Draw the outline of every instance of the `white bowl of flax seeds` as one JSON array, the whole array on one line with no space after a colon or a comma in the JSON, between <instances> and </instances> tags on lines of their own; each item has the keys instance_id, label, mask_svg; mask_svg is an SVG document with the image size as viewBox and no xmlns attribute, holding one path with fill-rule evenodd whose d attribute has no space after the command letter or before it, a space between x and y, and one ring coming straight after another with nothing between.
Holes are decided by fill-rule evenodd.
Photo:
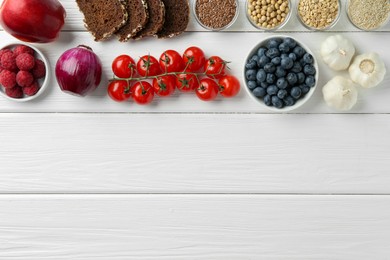
<instances>
[{"instance_id":1,"label":"white bowl of flax seeds","mask_svg":"<svg viewBox=\"0 0 390 260\"><path fill-rule=\"evenodd\" d=\"M239 5L238 0L195 0L193 6L193 12L198 23L205 29L213 31L217 31L224 30L230 27L236 20L238 16L239 10Z\"/></svg>"}]
</instances>

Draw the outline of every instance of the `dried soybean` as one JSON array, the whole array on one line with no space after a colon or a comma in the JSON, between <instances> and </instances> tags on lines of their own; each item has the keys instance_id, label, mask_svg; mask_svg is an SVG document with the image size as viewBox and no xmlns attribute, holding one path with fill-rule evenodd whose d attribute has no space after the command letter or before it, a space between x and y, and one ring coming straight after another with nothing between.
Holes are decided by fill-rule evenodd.
<instances>
[{"instance_id":1,"label":"dried soybean","mask_svg":"<svg viewBox=\"0 0 390 260\"><path fill-rule=\"evenodd\" d=\"M282 24L287 18L288 14L290 10L289 1L287 0L248 0L247 5L247 16L252 22L255 26L264 29L272 29Z\"/></svg>"}]
</instances>

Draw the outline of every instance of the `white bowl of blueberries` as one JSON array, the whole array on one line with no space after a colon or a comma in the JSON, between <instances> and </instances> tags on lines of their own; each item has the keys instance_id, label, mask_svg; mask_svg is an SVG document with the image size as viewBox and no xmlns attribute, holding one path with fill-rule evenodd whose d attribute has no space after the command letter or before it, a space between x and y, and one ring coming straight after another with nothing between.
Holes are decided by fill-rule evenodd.
<instances>
[{"instance_id":1,"label":"white bowl of blueberries","mask_svg":"<svg viewBox=\"0 0 390 260\"><path fill-rule=\"evenodd\" d=\"M281 112L290 111L303 105L312 95L317 85L318 79L318 65L312 53L305 45L291 37L283 36L273 36L264 39L255 46L250 52L245 61L244 78L246 89L251 97L257 102L271 110Z\"/></svg>"}]
</instances>

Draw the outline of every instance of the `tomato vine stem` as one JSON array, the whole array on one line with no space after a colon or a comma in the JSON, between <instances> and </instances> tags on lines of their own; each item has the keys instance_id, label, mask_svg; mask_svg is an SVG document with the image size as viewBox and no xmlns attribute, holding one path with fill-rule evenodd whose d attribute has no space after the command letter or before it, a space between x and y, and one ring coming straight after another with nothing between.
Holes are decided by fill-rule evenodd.
<instances>
[{"instance_id":1,"label":"tomato vine stem","mask_svg":"<svg viewBox=\"0 0 390 260\"><path fill-rule=\"evenodd\" d=\"M183 71L179 72L165 72L157 75L151 76L147 75L142 77L134 77L124 78L114 77L108 81L122 80L129 81L140 81L150 79L156 79L163 76L167 76L171 75L172 76L176 76L182 74L186 74L195 75L195 76L199 82L199 76L208 76L214 79L218 79L215 76L220 74L223 70L224 66L220 68L218 72L213 74L206 74L206 72L211 64L208 65L204 72L187 72L186 69L187 69L189 64L187 63L185 68ZM225 65L229 62L224 62Z\"/></svg>"}]
</instances>

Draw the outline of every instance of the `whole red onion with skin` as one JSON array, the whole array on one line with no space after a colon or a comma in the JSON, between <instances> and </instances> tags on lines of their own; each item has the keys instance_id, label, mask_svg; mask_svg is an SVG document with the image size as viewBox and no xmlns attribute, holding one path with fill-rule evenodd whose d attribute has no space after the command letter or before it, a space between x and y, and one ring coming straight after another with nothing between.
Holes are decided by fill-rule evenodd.
<instances>
[{"instance_id":1,"label":"whole red onion with skin","mask_svg":"<svg viewBox=\"0 0 390 260\"><path fill-rule=\"evenodd\" d=\"M66 11L58 0L3 0L0 9L0 23L4 30L20 40L28 42L46 43L54 41L58 37L59 33L65 22Z\"/></svg>"},{"instance_id":2,"label":"whole red onion with skin","mask_svg":"<svg viewBox=\"0 0 390 260\"><path fill-rule=\"evenodd\" d=\"M56 64L55 72L57 81L62 91L78 96L84 96L96 89L100 84L102 73L102 66L100 60L90 47L83 45L79 45L78 47L67 50L61 55Z\"/></svg>"}]
</instances>

